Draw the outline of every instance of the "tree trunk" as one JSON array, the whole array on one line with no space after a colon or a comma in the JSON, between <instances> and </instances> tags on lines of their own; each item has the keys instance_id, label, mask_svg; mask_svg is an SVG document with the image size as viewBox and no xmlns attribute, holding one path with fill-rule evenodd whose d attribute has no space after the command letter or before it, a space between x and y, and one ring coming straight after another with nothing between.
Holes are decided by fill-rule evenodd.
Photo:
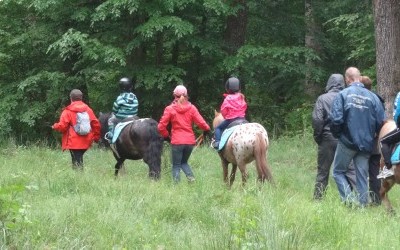
<instances>
[{"instance_id":1,"label":"tree trunk","mask_svg":"<svg viewBox=\"0 0 400 250\"><path fill-rule=\"evenodd\" d=\"M236 0L231 4L234 6L239 6L239 9L235 15L228 16L224 38L226 45L227 52L231 55L237 52L237 51L245 42L248 18L248 8L246 4L246 0Z\"/></svg>"},{"instance_id":2,"label":"tree trunk","mask_svg":"<svg viewBox=\"0 0 400 250\"><path fill-rule=\"evenodd\" d=\"M246 0L233 0L232 3L232 7L240 7L235 15L228 16L226 25L226 29L224 35L224 39L228 55L234 55L240 47L244 45L245 43L247 27L248 19L248 8ZM244 82L241 82L241 89L244 90L245 86ZM229 76L228 74L225 78L227 79Z\"/></svg>"},{"instance_id":3,"label":"tree trunk","mask_svg":"<svg viewBox=\"0 0 400 250\"><path fill-rule=\"evenodd\" d=\"M400 89L400 11L400 3L396 0L374 0L375 37L376 41L376 60L377 82L377 91L386 100L386 110L388 118L392 118L393 110L393 103L395 95Z\"/></svg>"},{"instance_id":4,"label":"tree trunk","mask_svg":"<svg viewBox=\"0 0 400 250\"><path fill-rule=\"evenodd\" d=\"M305 42L305 47L315 51L315 53L320 54L321 50L321 47L317 39L317 35L320 30L316 22L315 22L313 9L312 0L305 0L305 23L306 27ZM304 90L305 90L305 94L314 100L317 97L321 90L317 84L312 77L312 69L316 66L314 61L310 60L306 60L305 65L306 63L306 70Z\"/></svg>"}]
</instances>

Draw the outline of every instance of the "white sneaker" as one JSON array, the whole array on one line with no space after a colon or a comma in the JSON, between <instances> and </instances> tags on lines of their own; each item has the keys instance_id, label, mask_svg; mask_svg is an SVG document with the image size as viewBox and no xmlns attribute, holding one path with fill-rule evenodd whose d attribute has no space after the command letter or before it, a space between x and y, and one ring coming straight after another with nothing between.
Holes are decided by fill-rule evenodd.
<instances>
[{"instance_id":1,"label":"white sneaker","mask_svg":"<svg viewBox=\"0 0 400 250\"><path fill-rule=\"evenodd\" d=\"M393 167L389 169L385 166L384 166L382 170L377 176L378 179L381 179L389 177L394 175Z\"/></svg>"}]
</instances>

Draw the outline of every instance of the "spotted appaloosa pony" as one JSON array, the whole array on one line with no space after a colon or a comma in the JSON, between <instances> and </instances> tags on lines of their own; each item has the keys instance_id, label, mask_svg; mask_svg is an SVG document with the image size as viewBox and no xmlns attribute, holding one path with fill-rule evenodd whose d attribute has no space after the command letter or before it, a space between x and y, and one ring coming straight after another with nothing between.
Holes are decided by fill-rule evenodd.
<instances>
[{"instance_id":1,"label":"spotted appaloosa pony","mask_svg":"<svg viewBox=\"0 0 400 250\"><path fill-rule=\"evenodd\" d=\"M395 183L400 184L400 164L395 164L391 167L394 168L394 176L389 177L382 180L382 183L380 191L380 197L388 212L392 213L394 210L388 198L388 193ZM394 120L388 120L382 127L379 134L379 140L385 136L387 134L392 131L396 128L396 124ZM381 168L384 166L383 157L382 155L380 164Z\"/></svg>"},{"instance_id":2,"label":"spotted appaloosa pony","mask_svg":"<svg viewBox=\"0 0 400 250\"><path fill-rule=\"evenodd\" d=\"M246 123L241 125L237 125L235 130L231 135L223 149L219 153L222 164L224 181L228 184L228 166L230 162L232 165L231 173L229 177L229 187L234 183L237 166L241 172L243 185L245 184L248 176L246 165L255 160L259 181L263 182L267 180L273 184L273 180L271 170L267 162L267 152L269 144L269 141L267 133L264 127L257 123ZM223 117L219 112L215 111L215 117L213 121L213 125L214 129L223 121Z\"/></svg>"},{"instance_id":3,"label":"spotted appaloosa pony","mask_svg":"<svg viewBox=\"0 0 400 250\"><path fill-rule=\"evenodd\" d=\"M161 158L163 147L163 140L157 129L158 122L150 118L144 118L142 119L138 119L124 127L114 145L113 153L117 162L115 165L115 176L118 176L118 173L126 159L135 160L143 159L143 160L149 167L149 178L157 180L160 178L161 168ZM100 113L99 119L101 126L101 139L106 146L109 145L104 138L105 133L108 131L108 119L112 113Z\"/></svg>"}]
</instances>

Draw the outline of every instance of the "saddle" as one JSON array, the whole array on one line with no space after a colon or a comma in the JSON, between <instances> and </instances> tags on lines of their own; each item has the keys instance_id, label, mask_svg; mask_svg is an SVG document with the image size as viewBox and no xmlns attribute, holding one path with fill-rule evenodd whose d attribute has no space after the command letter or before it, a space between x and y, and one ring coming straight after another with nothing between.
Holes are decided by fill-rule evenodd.
<instances>
[{"instance_id":1,"label":"saddle","mask_svg":"<svg viewBox=\"0 0 400 250\"><path fill-rule=\"evenodd\" d=\"M240 118L236 119L229 124L226 129L239 125L247 123L250 123L244 118Z\"/></svg>"},{"instance_id":2,"label":"saddle","mask_svg":"<svg viewBox=\"0 0 400 250\"><path fill-rule=\"evenodd\" d=\"M394 145L394 150L392 152L391 158L391 162L393 165L398 164L400 163L400 143L396 143L398 144Z\"/></svg>"},{"instance_id":3,"label":"saddle","mask_svg":"<svg viewBox=\"0 0 400 250\"><path fill-rule=\"evenodd\" d=\"M120 134L123 129L124 128L129 124L134 122L134 120L129 120L131 121L121 122L119 123L115 126L112 139L111 142L113 144L115 143L118 138Z\"/></svg>"},{"instance_id":4,"label":"saddle","mask_svg":"<svg viewBox=\"0 0 400 250\"><path fill-rule=\"evenodd\" d=\"M245 118L240 118L242 119L238 119L230 123L227 128L226 128L222 134L221 139L218 146L218 151L220 151L223 149L232 133L234 132L237 127L236 126L244 124L249 123Z\"/></svg>"}]
</instances>

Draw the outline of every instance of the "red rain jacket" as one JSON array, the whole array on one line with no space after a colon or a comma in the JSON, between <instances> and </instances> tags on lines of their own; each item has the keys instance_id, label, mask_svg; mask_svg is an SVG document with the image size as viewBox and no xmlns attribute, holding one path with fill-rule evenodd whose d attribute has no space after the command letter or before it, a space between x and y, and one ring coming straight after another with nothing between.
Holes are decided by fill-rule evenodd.
<instances>
[{"instance_id":1,"label":"red rain jacket","mask_svg":"<svg viewBox=\"0 0 400 250\"><path fill-rule=\"evenodd\" d=\"M168 124L171 123L171 144L178 145L183 144L194 145L196 141L192 126L194 122L198 127L204 131L209 131L210 127L209 126L201 115L196 107L186 100L183 104L179 104L176 100L166 107L158 125L158 129L160 133L164 138L169 136L169 133L167 129Z\"/></svg>"},{"instance_id":2,"label":"red rain jacket","mask_svg":"<svg viewBox=\"0 0 400 250\"><path fill-rule=\"evenodd\" d=\"M74 101L63 110L58 123L55 123L52 127L53 129L62 133L62 150L71 149L88 149L91 145L93 141L98 141L100 138L100 130L101 126L92 109L88 105L81 101ZM88 113L91 122L91 132L87 135L83 136L76 133L73 127L76 123L76 112L82 112L85 111Z\"/></svg>"},{"instance_id":3,"label":"red rain jacket","mask_svg":"<svg viewBox=\"0 0 400 250\"><path fill-rule=\"evenodd\" d=\"M233 94L229 94L223 95L226 97L225 98L221 106L220 110L225 120L226 119L232 119L240 117L245 117L246 110L247 108L247 104L245 100L244 95L240 93L237 93Z\"/></svg>"}]
</instances>

